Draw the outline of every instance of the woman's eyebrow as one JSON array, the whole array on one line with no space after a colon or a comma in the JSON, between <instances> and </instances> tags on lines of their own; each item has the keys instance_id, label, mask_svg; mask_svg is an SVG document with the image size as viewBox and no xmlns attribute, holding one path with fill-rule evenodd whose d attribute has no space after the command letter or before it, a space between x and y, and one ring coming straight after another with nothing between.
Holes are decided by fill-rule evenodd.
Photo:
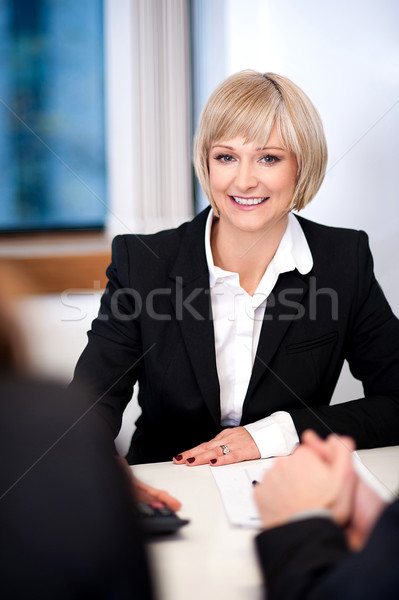
<instances>
[{"instance_id":1,"label":"woman's eyebrow","mask_svg":"<svg viewBox=\"0 0 399 600\"><path fill-rule=\"evenodd\" d=\"M217 147L220 148L225 148L229 150L234 150L234 148L230 146L223 144L215 143L217 144L212 145L211 147L212 149Z\"/></svg>"},{"instance_id":2,"label":"woman's eyebrow","mask_svg":"<svg viewBox=\"0 0 399 600\"><path fill-rule=\"evenodd\" d=\"M275 146L267 146L265 147L260 147L256 148L256 151L267 151L272 150L287 151L284 148ZM236 150L234 147L224 144L217 143L213 145L212 144L211 149L218 148L224 148L228 150L234 151Z\"/></svg>"},{"instance_id":3,"label":"woman's eyebrow","mask_svg":"<svg viewBox=\"0 0 399 600\"><path fill-rule=\"evenodd\" d=\"M265 146L267 147L257 148L257 151L265 151L274 150L285 151L287 150L281 147L271 146Z\"/></svg>"}]
</instances>

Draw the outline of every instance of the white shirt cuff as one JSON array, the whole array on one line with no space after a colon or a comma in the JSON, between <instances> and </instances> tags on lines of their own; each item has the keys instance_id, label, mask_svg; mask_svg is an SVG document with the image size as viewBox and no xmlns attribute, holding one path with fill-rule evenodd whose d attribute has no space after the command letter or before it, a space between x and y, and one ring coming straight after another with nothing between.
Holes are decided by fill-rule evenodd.
<instances>
[{"instance_id":1,"label":"white shirt cuff","mask_svg":"<svg viewBox=\"0 0 399 600\"><path fill-rule=\"evenodd\" d=\"M258 448L262 458L290 455L299 443L299 438L290 414L284 411L278 411L269 416L250 424L244 426L255 442Z\"/></svg>"}]
</instances>

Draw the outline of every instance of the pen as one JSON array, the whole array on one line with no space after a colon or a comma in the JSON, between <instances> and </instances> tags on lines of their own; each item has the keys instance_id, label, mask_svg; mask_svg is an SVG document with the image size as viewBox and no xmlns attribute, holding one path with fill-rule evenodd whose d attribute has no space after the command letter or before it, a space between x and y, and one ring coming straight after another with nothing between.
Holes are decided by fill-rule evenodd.
<instances>
[{"instance_id":1,"label":"pen","mask_svg":"<svg viewBox=\"0 0 399 600\"><path fill-rule=\"evenodd\" d=\"M252 483L253 486L255 486L259 484L259 481L255 480L253 480Z\"/></svg>"}]
</instances>

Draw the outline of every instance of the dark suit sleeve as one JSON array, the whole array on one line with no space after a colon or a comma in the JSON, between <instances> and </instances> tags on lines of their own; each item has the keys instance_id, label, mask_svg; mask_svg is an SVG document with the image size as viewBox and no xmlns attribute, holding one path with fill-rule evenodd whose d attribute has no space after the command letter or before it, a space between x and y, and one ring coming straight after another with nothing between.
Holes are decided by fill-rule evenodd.
<instances>
[{"instance_id":1,"label":"dark suit sleeve","mask_svg":"<svg viewBox=\"0 0 399 600\"><path fill-rule=\"evenodd\" d=\"M138 316L141 309L141 300L139 292L133 288L129 278L129 257L124 236L116 236L112 246L112 261L107 270L108 283L102 298L98 317L92 322L92 329L88 333L88 343L76 366L72 386L84 386L95 399L96 406L110 425L115 437L119 432L123 412L132 396L134 385L138 378L145 352L142 346Z\"/></svg>"},{"instance_id":2,"label":"dark suit sleeve","mask_svg":"<svg viewBox=\"0 0 399 600\"><path fill-rule=\"evenodd\" d=\"M289 524L263 532L256 540L259 558L266 579L267 600L374 600L378 598L393 600L397 598L399 593L399 572L397 568L399 556L399 503L397 502L385 511L372 534L367 545L361 552L353 554L348 550L342 532L333 522L326 519L315 518Z\"/></svg>"},{"instance_id":3,"label":"dark suit sleeve","mask_svg":"<svg viewBox=\"0 0 399 600\"><path fill-rule=\"evenodd\" d=\"M315 406L310 410L306 408L292 411L291 415L299 434L306 428L312 428L325 437L332 431L353 436L359 448L395 445L399 443L399 321L393 313L374 275L372 255L369 249L367 235L360 231L358 247L358 271L354 274L356 290L356 296L352 306L345 335L344 351L353 375L363 383L365 397L357 400L331 406Z\"/></svg>"}]
</instances>

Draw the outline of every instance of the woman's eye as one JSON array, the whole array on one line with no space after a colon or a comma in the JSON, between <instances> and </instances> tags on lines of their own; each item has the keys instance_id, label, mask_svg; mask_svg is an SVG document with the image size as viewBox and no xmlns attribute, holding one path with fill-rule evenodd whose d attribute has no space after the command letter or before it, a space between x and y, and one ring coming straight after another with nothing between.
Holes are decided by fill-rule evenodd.
<instances>
[{"instance_id":1,"label":"woman's eye","mask_svg":"<svg viewBox=\"0 0 399 600\"><path fill-rule=\"evenodd\" d=\"M271 155L266 155L262 157L261 161L267 164L273 164L279 162L280 159L278 157Z\"/></svg>"},{"instance_id":2,"label":"woman's eye","mask_svg":"<svg viewBox=\"0 0 399 600\"><path fill-rule=\"evenodd\" d=\"M220 154L214 158L216 159L216 160L227 163L231 162L234 160L232 156L230 155L224 154Z\"/></svg>"}]
</instances>

